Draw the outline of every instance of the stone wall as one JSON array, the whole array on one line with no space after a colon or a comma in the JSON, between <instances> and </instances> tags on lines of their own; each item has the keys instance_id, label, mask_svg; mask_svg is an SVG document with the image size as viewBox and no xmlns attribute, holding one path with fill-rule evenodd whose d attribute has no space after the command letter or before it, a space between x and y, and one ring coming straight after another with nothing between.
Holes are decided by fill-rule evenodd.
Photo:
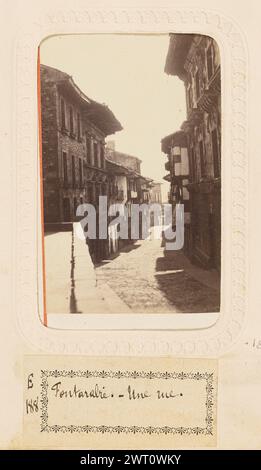
<instances>
[{"instance_id":1,"label":"stone wall","mask_svg":"<svg viewBox=\"0 0 261 470\"><path fill-rule=\"evenodd\" d=\"M51 80L45 70L41 70L41 107L42 129L42 164L43 180L44 202L44 219L48 222L56 222L61 220L59 205L59 198L58 163L58 143L57 120L57 108L56 104L57 96L56 84Z\"/></svg>"}]
</instances>

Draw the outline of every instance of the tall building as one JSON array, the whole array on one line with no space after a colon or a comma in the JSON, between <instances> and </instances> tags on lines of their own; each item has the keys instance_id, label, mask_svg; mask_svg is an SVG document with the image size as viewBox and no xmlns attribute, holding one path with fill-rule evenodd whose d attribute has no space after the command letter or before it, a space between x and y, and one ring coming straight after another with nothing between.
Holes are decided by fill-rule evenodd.
<instances>
[{"instance_id":1,"label":"tall building","mask_svg":"<svg viewBox=\"0 0 261 470\"><path fill-rule=\"evenodd\" d=\"M40 71L41 87L42 152L42 163L45 229L50 230L55 227L61 230L63 222L74 222L78 205L85 203L92 203L98 212L99 195L108 195L108 178L105 155L105 138L109 135L121 130L123 128L108 107L89 98L80 90L69 75L46 65L41 65ZM93 260L97 261L107 256L108 250L108 240L89 240L89 247Z\"/></svg>"},{"instance_id":2,"label":"tall building","mask_svg":"<svg viewBox=\"0 0 261 470\"><path fill-rule=\"evenodd\" d=\"M173 134L162 139L162 150L168 157L166 168L169 172L165 179L170 182L170 189L169 198L174 207L177 202L185 203L185 248L190 257L203 266L220 270L221 246L221 85L220 58L218 46L214 40L208 36L185 34L171 34L165 67L165 72L170 75L177 76L184 82L186 97L187 119L178 130L173 130Z\"/></svg>"},{"instance_id":3,"label":"tall building","mask_svg":"<svg viewBox=\"0 0 261 470\"><path fill-rule=\"evenodd\" d=\"M97 203L99 195L107 194L108 188L108 180L106 171L105 146L105 137L123 128L108 107L89 98L80 90L69 75L46 65L41 65L40 71L41 85L42 146L43 183L44 193L44 218L45 224L71 221L75 220L77 204L85 202Z\"/></svg>"}]
</instances>

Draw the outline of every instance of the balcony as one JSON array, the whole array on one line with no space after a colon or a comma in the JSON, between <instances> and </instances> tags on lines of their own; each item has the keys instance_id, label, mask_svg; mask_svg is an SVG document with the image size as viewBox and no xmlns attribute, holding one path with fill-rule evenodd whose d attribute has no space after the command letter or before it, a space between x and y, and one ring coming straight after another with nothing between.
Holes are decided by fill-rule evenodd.
<instances>
[{"instance_id":1,"label":"balcony","mask_svg":"<svg viewBox=\"0 0 261 470\"><path fill-rule=\"evenodd\" d=\"M220 65L216 70L212 76L209 80L208 85L208 89L213 92L220 93L221 91L221 76Z\"/></svg>"},{"instance_id":2,"label":"balcony","mask_svg":"<svg viewBox=\"0 0 261 470\"><path fill-rule=\"evenodd\" d=\"M198 105L199 109L208 113L216 106L217 106L218 96L218 94L209 90L205 90L203 94L201 96L198 102Z\"/></svg>"},{"instance_id":3,"label":"balcony","mask_svg":"<svg viewBox=\"0 0 261 470\"><path fill-rule=\"evenodd\" d=\"M209 113L213 108L217 106L218 99L220 95L221 91L221 83L220 66L214 73L208 82L207 86L203 92L202 93L198 101L198 106L200 110L204 111Z\"/></svg>"}]
</instances>

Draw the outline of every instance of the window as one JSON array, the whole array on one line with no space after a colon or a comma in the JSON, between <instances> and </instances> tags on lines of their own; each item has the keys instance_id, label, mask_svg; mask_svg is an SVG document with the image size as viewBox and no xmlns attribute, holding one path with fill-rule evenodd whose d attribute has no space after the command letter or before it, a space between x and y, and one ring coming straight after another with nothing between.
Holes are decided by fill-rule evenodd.
<instances>
[{"instance_id":1,"label":"window","mask_svg":"<svg viewBox=\"0 0 261 470\"><path fill-rule=\"evenodd\" d=\"M91 182L88 186L87 191L87 195L88 203L92 203L93 201L93 185Z\"/></svg>"},{"instance_id":2,"label":"window","mask_svg":"<svg viewBox=\"0 0 261 470\"><path fill-rule=\"evenodd\" d=\"M98 167L98 145L96 141L94 144L94 166Z\"/></svg>"},{"instance_id":3,"label":"window","mask_svg":"<svg viewBox=\"0 0 261 470\"><path fill-rule=\"evenodd\" d=\"M212 146L213 163L214 177L217 178L220 176L219 152L218 138L217 129L215 129L211 132Z\"/></svg>"},{"instance_id":4,"label":"window","mask_svg":"<svg viewBox=\"0 0 261 470\"><path fill-rule=\"evenodd\" d=\"M68 184L68 175L67 158L67 153L65 152L62 153L63 163L63 173L64 183L67 184Z\"/></svg>"},{"instance_id":5,"label":"window","mask_svg":"<svg viewBox=\"0 0 261 470\"><path fill-rule=\"evenodd\" d=\"M91 164L92 145L91 138L87 136L86 137L86 159L88 164Z\"/></svg>"},{"instance_id":6,"label":"window","mask_svg":"<svg viewBox=\"0 0 261 470\"><path fill-rule=\"evenodd\" d=\"M92 140L90 137L89 142L89 162L92 163Z\"/></svg>"},{"instance_id":7,"label":"window","mask_svg":"<svg viewBox=\"0 0 261 470\"><path fill-rule=\"evenodd\" d=\"M75 187L76 179L75 163L75 158L72 154L72 186Z\"/></svg>"},{"instance_id":8,"label":"window","mask_svg":"<svg viewBox=\"0 0 261 470\"><path fill-rule=\"evenodd\" d=\"M130 191L136 192L137 190L136 182L133 178L131 181L130 179L129 187Z\"/></svg>"},{"instance_id":9,"label":"window","mask_svg":"<svg viewBox=\"0 0 261 470\"><path fill-rule=\"evenodd\" d=\"M199 147L200 161L201 177L204 177L206 173L205 172L205 168L204 155L204 151L203 142L201 139L199 142Z\"/></svg>"},{"instance_id":10,"label":"window","mask_svg":"<svg viewBox=\"0 0 261 470\"><path fill-rule=\"evenodd\" d=\"M69 111L70 125L70 133L73 134L74 134L74 126L73 113L73 109L70 105Z\"/></svg>"},{"instance_id":11,"label":"window","mask_svg":"<svg viewBox=\"0 0 261 470\"><path fill-rule=\"evenodd\" d=\"M101 193L101 188L100 184L96 184L95 187L95 203L98 207L99 201L99 197Z\"/></svg>"},{"instance_id":12,"label":"window","mask_svg":"<svg viewBox=\"0 0 261 470\"><path fill-rule=\"evenodd\" d=\"M84 186L83 185L83 170L82 161L80 157L79 159L79 179L80 187Z\"/></svg>"},{"instance_id":13,"label":"window","mask_svg":"<svg viewBox=\"0 0 261 470\"><path fill-rule=\"evenodd\" d=\"M191 182L195 182L196 179L195 176L196 173L195 168L196 170L195 165L195 154L194 149L195 148L191 147L190 164L190 170Z\"/></svg>"},{"instance_id":14,"label":"window","mask_svg":"<svg viewBox=\"0 0 261 470\"><path fill-rule=\"evenodd\" d=\"M101 145L100 152L101 163L101 167L105 169L105 158L104 151L104 147L105 146Z\"/></svg>"},{"instance_id":15,"label":"window","mask_svg":"<svg viewBox=\"0 0 261 470\"><path fill-rule=\"evenodd\" d=\"M77 199L75 196L73 200L74 214L74 219L76 216L77 208L78 204Z\"/></svg>"},{"instance_id":16,"label":"window","mask_svg":"<svg viewBox=\"0 0 261 470\"><path fill-rule=\"evenodd\" d=\"M193 97L191 84L189 82L187 90L188 108L188 110L192 109L193 107Z\"/></svg>"},{"instance_id":17,"label":"window","mask_svg":"<svg viewBox=\"0 0 261 470\"><path fill-rule=\"evenodd\" d=\"M193 100L192 89L190 85L189 92L189 100L190 108L193 108Z\"/></svg>"},{"instance_id":18,"label":"window","mask_svg":"<svg viewBox=\"0 0 261 470\"><path fill-rule=\"evenodd\" d=\"M199 98L200 94L200 85L199 76L199 72L198 69L195 75L195 79L196 95L197 99Z\"/></svg>"},{"instance_id":19,"label":"window","mask_svg":"<svg viewBox=\"0 0 261 470\"><path fill-rule=\"evenodd\" d=\"M213 75L214 70L213 61L213 47L211 46L209 46L207 50L207 69L208 81Z\"/></svg>"},{"instance_id":20,"label":"window","mask_svg":"<svg viewBox=\"0 0 261 470\"><path fill-rule=\"evenodd\" d=\"M102 167L101 156L101 146L99 142L97 144L97 165L100 169Z\"/></svg>"},{"instance_id":21,"label":"window","mask_svg":"<svg viewBox=\"0 0 261 470\"><path fill-rule=\"evenodd\" d=\"M80 142L81 136L81 124L80 115L81 114L77 113L77 138Z\"/></svg>"},{"instance_id":22,"label":"window","mask_svg":"<svg viewBox=\"0 0 261 470\"><path fill-rule=\"evenodd\" d=\"M102 184L101 189L101 195L107 195L107 185L106 184Z\"/></svg>"},{"instance_id":23,"label":"window","mask_svg":"<svg viewBox=\"0 0 261 470\"><path fill-rule=\"evenodd\" d=\"M61 125L62 129L65 129L66 128L65 111L65 103L63 98L61 98Z\"/></svg>"}]
</instances>

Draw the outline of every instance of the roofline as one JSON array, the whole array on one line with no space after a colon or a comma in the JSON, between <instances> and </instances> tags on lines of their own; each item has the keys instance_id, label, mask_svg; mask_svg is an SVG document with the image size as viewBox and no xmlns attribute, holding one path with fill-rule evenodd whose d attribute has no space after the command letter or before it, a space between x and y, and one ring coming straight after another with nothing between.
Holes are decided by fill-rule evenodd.
<instances>
[{"instance_id":1,"label":"roofline","mask_svg":"<svg viewBox=\"0 0 261 470\"><path fill-rule=\"evenodd\" d=\"M177 145L182 147L183 142L180 142L180 140L186 141L186 134L182 129L180 130L179 130L162 138L161 143L161 149L163 153L168 154L169 149L171 145L171 141L173 141L174 140L173 146ZM177 139L177 141L175 145L175 139Z\"/></svg>"},{"instance_id":2,"label":"roofline","mask_svg":"<svg viewBox=\"0 0 261 470\"><path fill-rule=\"evenodd\" d=\"M186 73L184 67L185 61L190 48L194 38L196 34L171 33L170 36L169 47L167 53L164 71L166 74L176 76L183 80Z\"/></svg>"},{"instance_id":3,"label":"roofline","mask_svg":"<svg viewBox=\"0 0 261 470\"><path fill-rule=\"evenodd\" d=\"M133 170L119 163L112 160L110 160L110 158L106 156L105 159L105 160L114 165L125 170L128 174L132 174L136 176L137 174L137 178L139 176L142 176L137 173L137 172L134 171L136 170Z\"/></svg>"},{"instance_id":4,"label":"roofline","mask_svg":"<svg viewBox=\"0 0 261 470\"><path fill-rule=\"evenodd\" d=\"M104 111L108 113L112 123L114 120L114 125L110 126L106 129L101 129L107 136L113 134L118 131L122 130L123 128L121 124L114 115L113 113L107 105L103 103L100 103L88 97L78 86L74 81L72 76L60 70L50 66L44 64L40 64L40 66L46 69L51 69L57 72L63 76L63 78L58 78L54 81L58 85L62 85L69 84L83 102L83 103L94 107L100 108Z\"/></svg>"},{"instance_id":5,"label":"roofline","mask_svg":"<svg viewBox=\"0 0 261 470\"><path fill-rule=\"evenodd\" d=\"M117 150L111 149L108 147L107 147L109 151L113 152L117 154L126 155L124 156L130 157L135 159L141 163L142 161L141 159L133 155L129 154L128 153Z\"/></svg>"},{"instance_id":6,"label":"roofline","mask_svg":"<svg viewBox=\"0 0 261 470\"><path fill-rule=\"evenodd\" d=\"M61 70L57 68L46 64L40 63L40 68L42 68L42 67L47 69L51 69L61 74L63 74L69 78L71 76L68 73Z\"/></svg>"}]
</instances>

